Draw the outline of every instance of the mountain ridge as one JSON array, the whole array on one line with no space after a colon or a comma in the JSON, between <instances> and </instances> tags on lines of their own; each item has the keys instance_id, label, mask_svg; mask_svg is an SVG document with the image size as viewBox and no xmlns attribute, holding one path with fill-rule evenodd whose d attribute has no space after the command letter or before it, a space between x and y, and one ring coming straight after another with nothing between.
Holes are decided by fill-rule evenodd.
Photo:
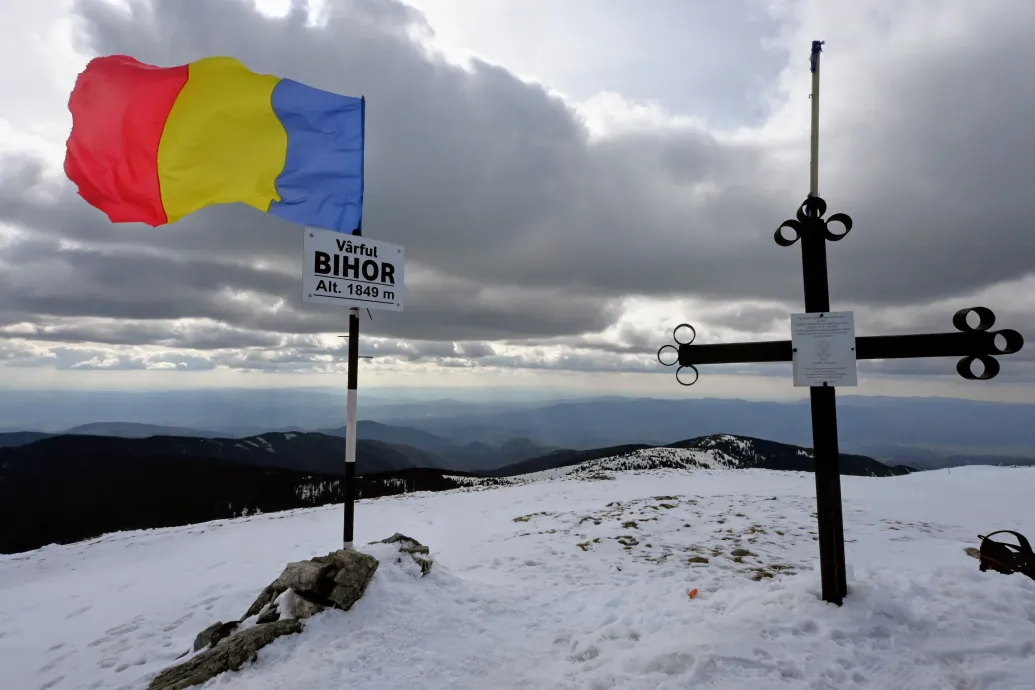
<instances>
[{"instance_id":1,"label":"mountain ridge","mask_svg":"<svg viewBox=\"0 0 1035 690\"><path fill-rule=\"evenodd\" d=\"M115 531L194 523L258 512L278 511L340 502L344 439L315 433L299 434L274 432L245 439L195 439L176 437L137 439L85 436L54 436L17 448L0 448L0 553L35 549L51 542L67 543ZM433 466L428 461L441 462L441 458L411 447L361 439L357 444L357 499L406 493L495 486L536 480L535 474L569 474L576 478L596 473L662 468L687 469L702 468L812 470L811 450L724 434L681 441L674 447L614 447L587 451L557 451L507 469L478 473ZM842 474L892 476L911 472L909 468L888 467L870 458L842 455Z\"/></svg>"},{"instance_id":2,"label":"mountain ridge","mask_svg":"<svg viewBox=\"0 0 1035 690\"><path fill-rule=\"evenodd\" d=\"M141 461L157 456L200 458L294 471L332 474L339 471L345 460L345 439L318 433L269 432L265 434L240 438L215 438L172 436L153 436L141 438L65 434L49 436L18 447L0 447L0 465L30 459L35 462L72 455L86 458L117 457ZM356 455L357 470L372 473L423 467L447 468L440 456L408 446L364 439L358 439Z\"/></svg>"},{"instance_id":3,"label":"mountain ridge","mask_svg":"<svg viewBox=\"0 0 1035 690\"><path fill-rule=\"evenodd\" d=\"M584 451L558 452L486 474L495 479L510 479L567 470L571 473L590 472L595 468L632 470L643 469L688 469L692 468L763 469L783 471L813 472L815 467L814 453L812 449L755 438L729 434L713 434L664 445L631 445ZM870 457L841 453L839 465L840 474L847 476L894 476L916 472L915 468L903 465L889 466Z\"/></svg>"},{"instance_id":4,"label":"mountain ridge","mask_svg":"<svg viewBox=\"0 0 1035 690\"><path fill-rule=\"evenodd\" d=\"M427 457L415 466L437 466L450 469L479 471L493 469L559 449L538 444L527 438L509 438L497 445L476 442L460 444L421 430L367 420L360 420L357 425L358 440L362 443L372 441L397 446L407 446L427 453ZM20 431L0 433L0 448L21 446L48 438L67 436L86 436L144 440L156 437L193 438L227 442L259 438L272 434L297 436L312 433L344 439L345 426L311 431L290 427L243 436L179 427L117 422L95 422L59 432Z\"/></svg>"}]
</instances>

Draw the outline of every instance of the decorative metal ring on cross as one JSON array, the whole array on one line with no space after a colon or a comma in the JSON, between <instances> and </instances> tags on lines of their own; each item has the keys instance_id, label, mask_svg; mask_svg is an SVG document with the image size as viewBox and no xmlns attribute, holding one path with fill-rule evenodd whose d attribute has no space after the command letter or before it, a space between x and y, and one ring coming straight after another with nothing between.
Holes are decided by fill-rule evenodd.
<instances>
[{"instance_id":1,"label":"decorative metal ring on cross","mask_svg":"<svg viewBox=\"0 0 1035 690\"><path fill-rule=\"evenodd\" d=\"M684 345L690 345L696 339L696 330L689 324L684 323L674 328L673 335L676 345L663 345L658 352L658 361L664 366L673 366L679 362L679 350L677 345ZM699 375L698 370L692 365L678 367L676 374L677 382L685 386L690 386L697 382ZM689 379L691 371L694 378Z\"/></svg>"},{"instance_id":2,"label":"decorative metal ring on cross","mask_svg":"<svg viewBox=\"0 0 1035 690\"><path fill-rule=\"evenodd\" d=\"M957 362L957 373L966 380L988 380L997 376L1001 368L999 362L992 355L1007 355L1016 353L1023 347L1024 341L1020 333L1011 329L990 331L995 322L995 314L987 307L975 307L958 310L953 317L953 325L959 331L966 333L987 333L990 337L986 346L992 350L992 354L984 353L964 357ZM973 372L972 365L976 360L982 364L982 371L979 375ZM971 326L967 318L974 313L978 318L978 325Z\"/></svg>"},{"instance_id":3,"label":"decorative metal ring on cross","mask_svg":"<svg viewBox=\"0 0 1035 690\"><path fill-rule=\"evenodd\" d=\"M853 223L851 218L847 214L841 213L832 214L826 221L822 217L828 208L825 200L817 196L810 196L800 205L796 215L796 219L786 220L777 229L774 237L777 244L783 247L787 247L796 243L803 235L815 233L830 241L838 241L842 239L851 231ZM839 223L843 228L843 232L837 233L830 230L830 223ZM793 232L793 237L786 237L783 232L785 227Z\"/></svg>"}]
</instances>

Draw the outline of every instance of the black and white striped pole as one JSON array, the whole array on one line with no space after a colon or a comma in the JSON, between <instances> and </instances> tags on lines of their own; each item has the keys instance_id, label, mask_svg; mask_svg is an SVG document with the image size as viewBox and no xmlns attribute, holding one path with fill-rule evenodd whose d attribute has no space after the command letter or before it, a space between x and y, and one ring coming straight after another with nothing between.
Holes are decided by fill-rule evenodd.
<instances>
[{"instance_id":1,"label":"black and white striped pole","mask_svg":"<svg viewBox=\"0 0 1035 690\"><path fill-rule=\"evenodd\" d=\"M347 375L346 433L346 452L344 478L342 486L344 510L343 529L343 549L354 549L354 502L356 493L355 488L355 468L357 440L358 368L358 359L371 359L372 356L359 356L359 308L351 308L349 316L349 334L341 337L348 338Z\"/></svg>"},{"instance_id":2,"label":"black and white striped pole","mask_svg":"<svg viewBox=\"0 0 1035 690\"><path fill-rule=\"evenodd\" d=\"M346 451L343 493L344 516L343 521L343 549L354 549L354 524L355 472L357 437L358 370L359 350L359 329L360 309L352 306L349 311L347 382L346 428ZM362 236L362 216L360 216L357 226L351 233L355 236ZM362 129L365 142L365 96L362 100Z\"/></svg>"},{"instance_id":3,"label":"black and white striped pole","mask_svg":"<svg viewBox=\"0 0 1035 690\"><path fill-rule=\"evenodd\" d=\"M357 419L358 387L359 309L354 307L349 310L347 389L346 424L346 451L343 493L344 513L343 536L343 548L352 549L354 545L354 513ZM354 234L359 234L358 227Z\"/></svg>"}]
</instances>

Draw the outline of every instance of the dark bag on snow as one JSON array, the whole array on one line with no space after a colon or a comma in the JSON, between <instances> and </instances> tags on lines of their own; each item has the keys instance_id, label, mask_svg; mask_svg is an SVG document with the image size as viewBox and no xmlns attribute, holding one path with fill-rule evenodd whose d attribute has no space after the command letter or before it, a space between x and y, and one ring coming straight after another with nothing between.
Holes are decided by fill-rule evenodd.
<instances>
[{"instance_id":1,"label":"dark bag on snow","mask_svg":"<svg viewBox=\"0 0 1035 690\"><path fill-rule=\"evenodd\" d=\"M987 535L978 535L981 540L979 563L979 567L982 572L990 569L1004 574L1021 573L1035 580L1035 555L1027 539L1019 533L1009 530L1000 530ZM1011 534L1017 538L1018 545L1000 542L990 539L993 535L1003 533Z\"/></svg>"}]
</instances>

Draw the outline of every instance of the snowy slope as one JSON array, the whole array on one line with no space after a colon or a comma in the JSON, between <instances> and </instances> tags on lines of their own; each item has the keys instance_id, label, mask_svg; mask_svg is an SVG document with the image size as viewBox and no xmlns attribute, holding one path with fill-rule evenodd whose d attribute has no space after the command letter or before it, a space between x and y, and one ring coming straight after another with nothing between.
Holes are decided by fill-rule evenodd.
<instances>
[{"instance_id":1,"label":"snowy slope","mask_svg":"<svg viewBox=\"0 0 1035 690\"><path fill-rule=\"evenodd\" d=\"M448 475L453 479L470 486L488 486L524 484L562 478L583 479L587 478L612 479L615 472L630 472L660 469L730 469L740 467L740 459L719 451L660 447L643 449L627 453L589 461L575 465L510 477L486 479Z\"/></svg>"},{"instance_id":2,"label":"snowy slope","mask_svg":"<svg viewBox=\"0 0 1035 690\"><path fill-rule=\"evenodd\" d=\"M357 540L361 545L399 531L430 545L437 564L427 579L387 562L378 570L363 600L349 612L330 611L313 618L303 634L280 639L260 652L258 662L209 682L204 690L463 688L482 689L714 688L762 690L781 688L984 689L1035 689L1035 581L977 571L977 562L961 554L979 533L1010 527L1035 537L1035 469L973 467L886 478L844 477L847 558L855 570L849 597L841 609L818 599L813 474L744 469L643 470L618 473L612 481L588 478L611 468L605 459L592 469L515 485L376 499L357 504ZM60 690L145 688L149 679L188 647L198 631L215 621L237 618L286 563L336 549L341 532L341 508L334 506L185 527L110 535L87 542L0 558L0 664L4 688Z\"/></svg>"},{"instance_id":3,"label":"snowy slope","mask_svg":"<svg viewBox=\"0 0 1035 690\"><path fill-rule=\"evenodd\" d=\"M487 478L447 475L449 479L470 487L491 487L532 483L546 480L566 478L575 479L614 479L614 473L666 469L732 469L749 467L763 458L753 447L749 440L729 435L717 435L698 439L700 446L692 448L652 447L583 462L573 465L523 474L511 477ZM812 450L798 449L803 456L808 457Z\"/></svg>"}]
</instances>

